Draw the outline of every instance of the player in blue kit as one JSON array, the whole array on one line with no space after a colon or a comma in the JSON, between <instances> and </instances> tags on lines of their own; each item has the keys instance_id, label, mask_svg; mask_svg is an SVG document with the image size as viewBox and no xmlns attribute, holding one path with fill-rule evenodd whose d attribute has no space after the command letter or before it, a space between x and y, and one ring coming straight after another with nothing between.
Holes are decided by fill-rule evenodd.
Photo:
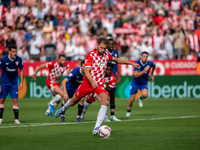
<instances>
[{"instance_id":1,"label":"player in blue kit","mask_svg":"<svg viewBox=\"0 0 200 150\"><path fill-rule=\"evenodd\" d=\"M17 85L18 79L18 67L20 70L20 80L19 89L20 91L23 87L23 65L22 60L21 58L17 56L17 47L14 45L10 45L9 48L9 55L3 57L0 61L0 71L2 71L2 74L0 86L0 124L2 124L3 118L4 104L6 97L7 97L9 93L12 99L14 115L15 117L15 124L21 124L18 119L19 115L19 108L17 98L18 100L18 83Z\"/></svg>"},{"instance_id":2,"label":"player in blue kit","mask_svg":"<svg viewBox=\"0 0 200 150\"><path fill-rule=\"evenodd\" d=\"M110 121L122 121L116 117L115 114L115 97L116 87L111 91L109 92L110 98L110 110L111 112ZM118 51L114 50L114 47L115 43L113 39L111 38L109 39L108 40L108 47L107 49L111 56L112 55L114 57L118 58L119 54L118 56ZM116 62L112 61L111 62L114 66L113 70L112 71L112 72L115 76L116 78L116 73L117 71L117 75L118 81L116 82L120 82L121 79L119 71L118 64ZM109 121L108 117L106 114L104 121Z\"/></svg>"},{"instance_id":3,"label":"player in blue kit","mask_svg":"<svg viewBox=\"0 0 200 150\"><path fill-rule=\"evenodd\" d=\"M72 98L78 87L81 83L83 81L83 77L85 68L85 60L82 60L81 63L81 67L76 68L72 70L70 74L66 76L66 77L62 82L62 86L64 91L64 95L63 96L64 100L61 105L62 108L69 98ZM81 117L82 112L84 105L84 98L81 98L83 99L79 102L78 107L78 111L77 120L75 121L79 122L82 122ZM65 113L62 113L61 115L60 122L65 122Z\"/></svg>"},{"instance_id":4,"label":"player in blue kit","mask_svg":"<svg viewBox=\"0 0 200 150\"><path fill-rule=\"evenodd\" d=\"M140 95L139 98L139 106L142 107L143 107L143 99L145 99L147 97L148 93L148 84L147 86L149 72L152 67L152 71L150 77L152 80L153 81L154 81L154 77L153 75L155 68L155 63L147 60L149 55L148 52L145 51L141 53L141 59L135 62L141 66L140 69L134 68L134 75L131 83L130 92L131 96L128 102L127 112L126 116L129 117L131 113L132 104L135 98L135 96L139 88L142 93L141 97Z\"/></svg>"}]
</instances>

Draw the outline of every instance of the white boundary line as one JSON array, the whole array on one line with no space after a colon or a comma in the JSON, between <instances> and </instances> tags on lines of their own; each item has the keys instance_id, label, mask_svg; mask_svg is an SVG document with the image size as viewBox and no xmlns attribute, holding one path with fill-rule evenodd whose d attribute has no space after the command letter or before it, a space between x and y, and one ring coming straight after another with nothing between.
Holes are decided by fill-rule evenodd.
<instances>
[{"instance_id":1,"label":"white boundary line","mask_svg":"<svg viewBox=\"0 0 200 150\"><path fill-rule=\"evenodd\" d=\"M43 126L61 125L72 124L76 124L89 123L93 123L97 121L86 121L88 122L77 123L79 122L74 122L58 123L32 123L24 125L22 124L16 125L8 124L4 124L0 125L0 129L3 128L11 128L24 127L28 127ZM142 119L133 119L123 120L118 123L122 122L135 121L143 121L160 120L175 119L193 118L199 118L200 116L200 115L195 115L197 116L187 116L171 117L156 118Z\"/></svg>"}]
</instances>

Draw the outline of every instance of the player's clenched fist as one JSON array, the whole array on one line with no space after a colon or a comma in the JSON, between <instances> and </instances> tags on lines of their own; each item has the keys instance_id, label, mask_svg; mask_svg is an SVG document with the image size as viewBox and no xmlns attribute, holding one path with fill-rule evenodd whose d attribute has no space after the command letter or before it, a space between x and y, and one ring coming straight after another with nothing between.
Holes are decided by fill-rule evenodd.
<instances>
[{"instance_id":1,"label":"player's clenched fist","mask_svg":"<svg viewBox=\"0 0 200 150\"><path fill-rule=\"evenodd\" d=\"M140 69L140 65L136 63L133 63L133 67Z\"/></svg>"}]
</instances>

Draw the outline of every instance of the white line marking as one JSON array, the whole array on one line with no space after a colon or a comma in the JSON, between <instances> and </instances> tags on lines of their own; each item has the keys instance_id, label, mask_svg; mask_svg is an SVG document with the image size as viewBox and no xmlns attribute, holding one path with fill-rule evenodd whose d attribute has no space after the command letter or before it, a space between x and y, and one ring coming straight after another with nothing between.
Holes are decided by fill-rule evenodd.
<instances>
[{"instance_id":1,"label":"white line marking","mask_svg":"<svg viewBox=\"0 0 200 150\"><path fill-rule=\"evenodd\" d=\"M82 123L74 122L68 122L64 123L32 123L24 125L22 124L19 125L5 124L0 125L0 128L8 128L23 127L29 127L33 126L31 127L40 126L46 126L59 125L74 124L80 124ZM156 118L142 119L132 119L119 121L121 122L136 121L141 121L156 120L161 120L172 119L176 119L191 118L199 118L200 116L200 115L196 115L198 116L187 116L171 117ZM84 123L93 123L97 121L88 121L86 122L81 122Z\"/></svg>"}]
</instances>

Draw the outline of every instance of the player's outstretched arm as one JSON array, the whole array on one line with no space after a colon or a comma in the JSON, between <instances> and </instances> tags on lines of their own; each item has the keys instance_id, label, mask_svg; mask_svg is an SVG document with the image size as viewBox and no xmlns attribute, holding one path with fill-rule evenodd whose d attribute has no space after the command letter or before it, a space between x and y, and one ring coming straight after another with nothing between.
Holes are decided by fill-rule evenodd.
<instances>
[{"instance_id":1,"label":"player's outstretched arm","mask_svg":"<svg viewBox=\"0 0 200 150\"><path fill-rule=\"evenodd\" d=\"M131 62L123 59L114 57L113 61L118 62L116 63L123 64L132 65L134 67L139 69L140 67L140 65L136 63Z\"/></svg>"},{"instance_id":2,"label":"player's outstretched arm","mask_svg":"<svg viewBox=\"0 0 200 150\"><path fill-rule=\"evenodd\" d=\"M69 80L66 78L62 81L61 85L62 84L63 89L64 93L63 97L65 102L69 99L68 92L67 94L66 84Z\"/></svg>"},{"instance_id":3,"label":"player's outstretched arm","mask_svg":"<svg viewBox=\"0 0 200 150\"><path fill-rule=\"evenodd\" d=\"M118 78L117 82L119 83L121 80L121 78L119 68L118 63L117 66L117 78Z\"/></svg>"},{"instance_id":4,"label":"player's outstretched arm","mask_svg":"<svg viewBox=\"0 0 200 150\"><path fill-rule=\"evenodd\" d=\"M20 69L20 80L19 89L20 91L23 87L23 81L24 73L23 69Z\"/></svg>"},{"instance_id":5,"label":"player's outstretched arm","mask_svg":"<svg viewBox=\"0 0 200 150\"><path fill-rule=\"evenodd\" d=\"M95 89L99 86L98 85L93 79L89 72L91 68L92 67L86 67L85 70L85 76L89 81L91 84L94 90Z\"/></svg>"},{"instance_id":6,"label":"player's outstretched arm","mask_svg":"<svg viewBox=\"0 0 200 150\"><path fill-rule=\"evenodd\" d=\"M37 74L42 68L46 68L46 62L45 64L41 64L36 70L32 76L32 79L30 80L36 80Z\"/></svg>"}]
</instances>

